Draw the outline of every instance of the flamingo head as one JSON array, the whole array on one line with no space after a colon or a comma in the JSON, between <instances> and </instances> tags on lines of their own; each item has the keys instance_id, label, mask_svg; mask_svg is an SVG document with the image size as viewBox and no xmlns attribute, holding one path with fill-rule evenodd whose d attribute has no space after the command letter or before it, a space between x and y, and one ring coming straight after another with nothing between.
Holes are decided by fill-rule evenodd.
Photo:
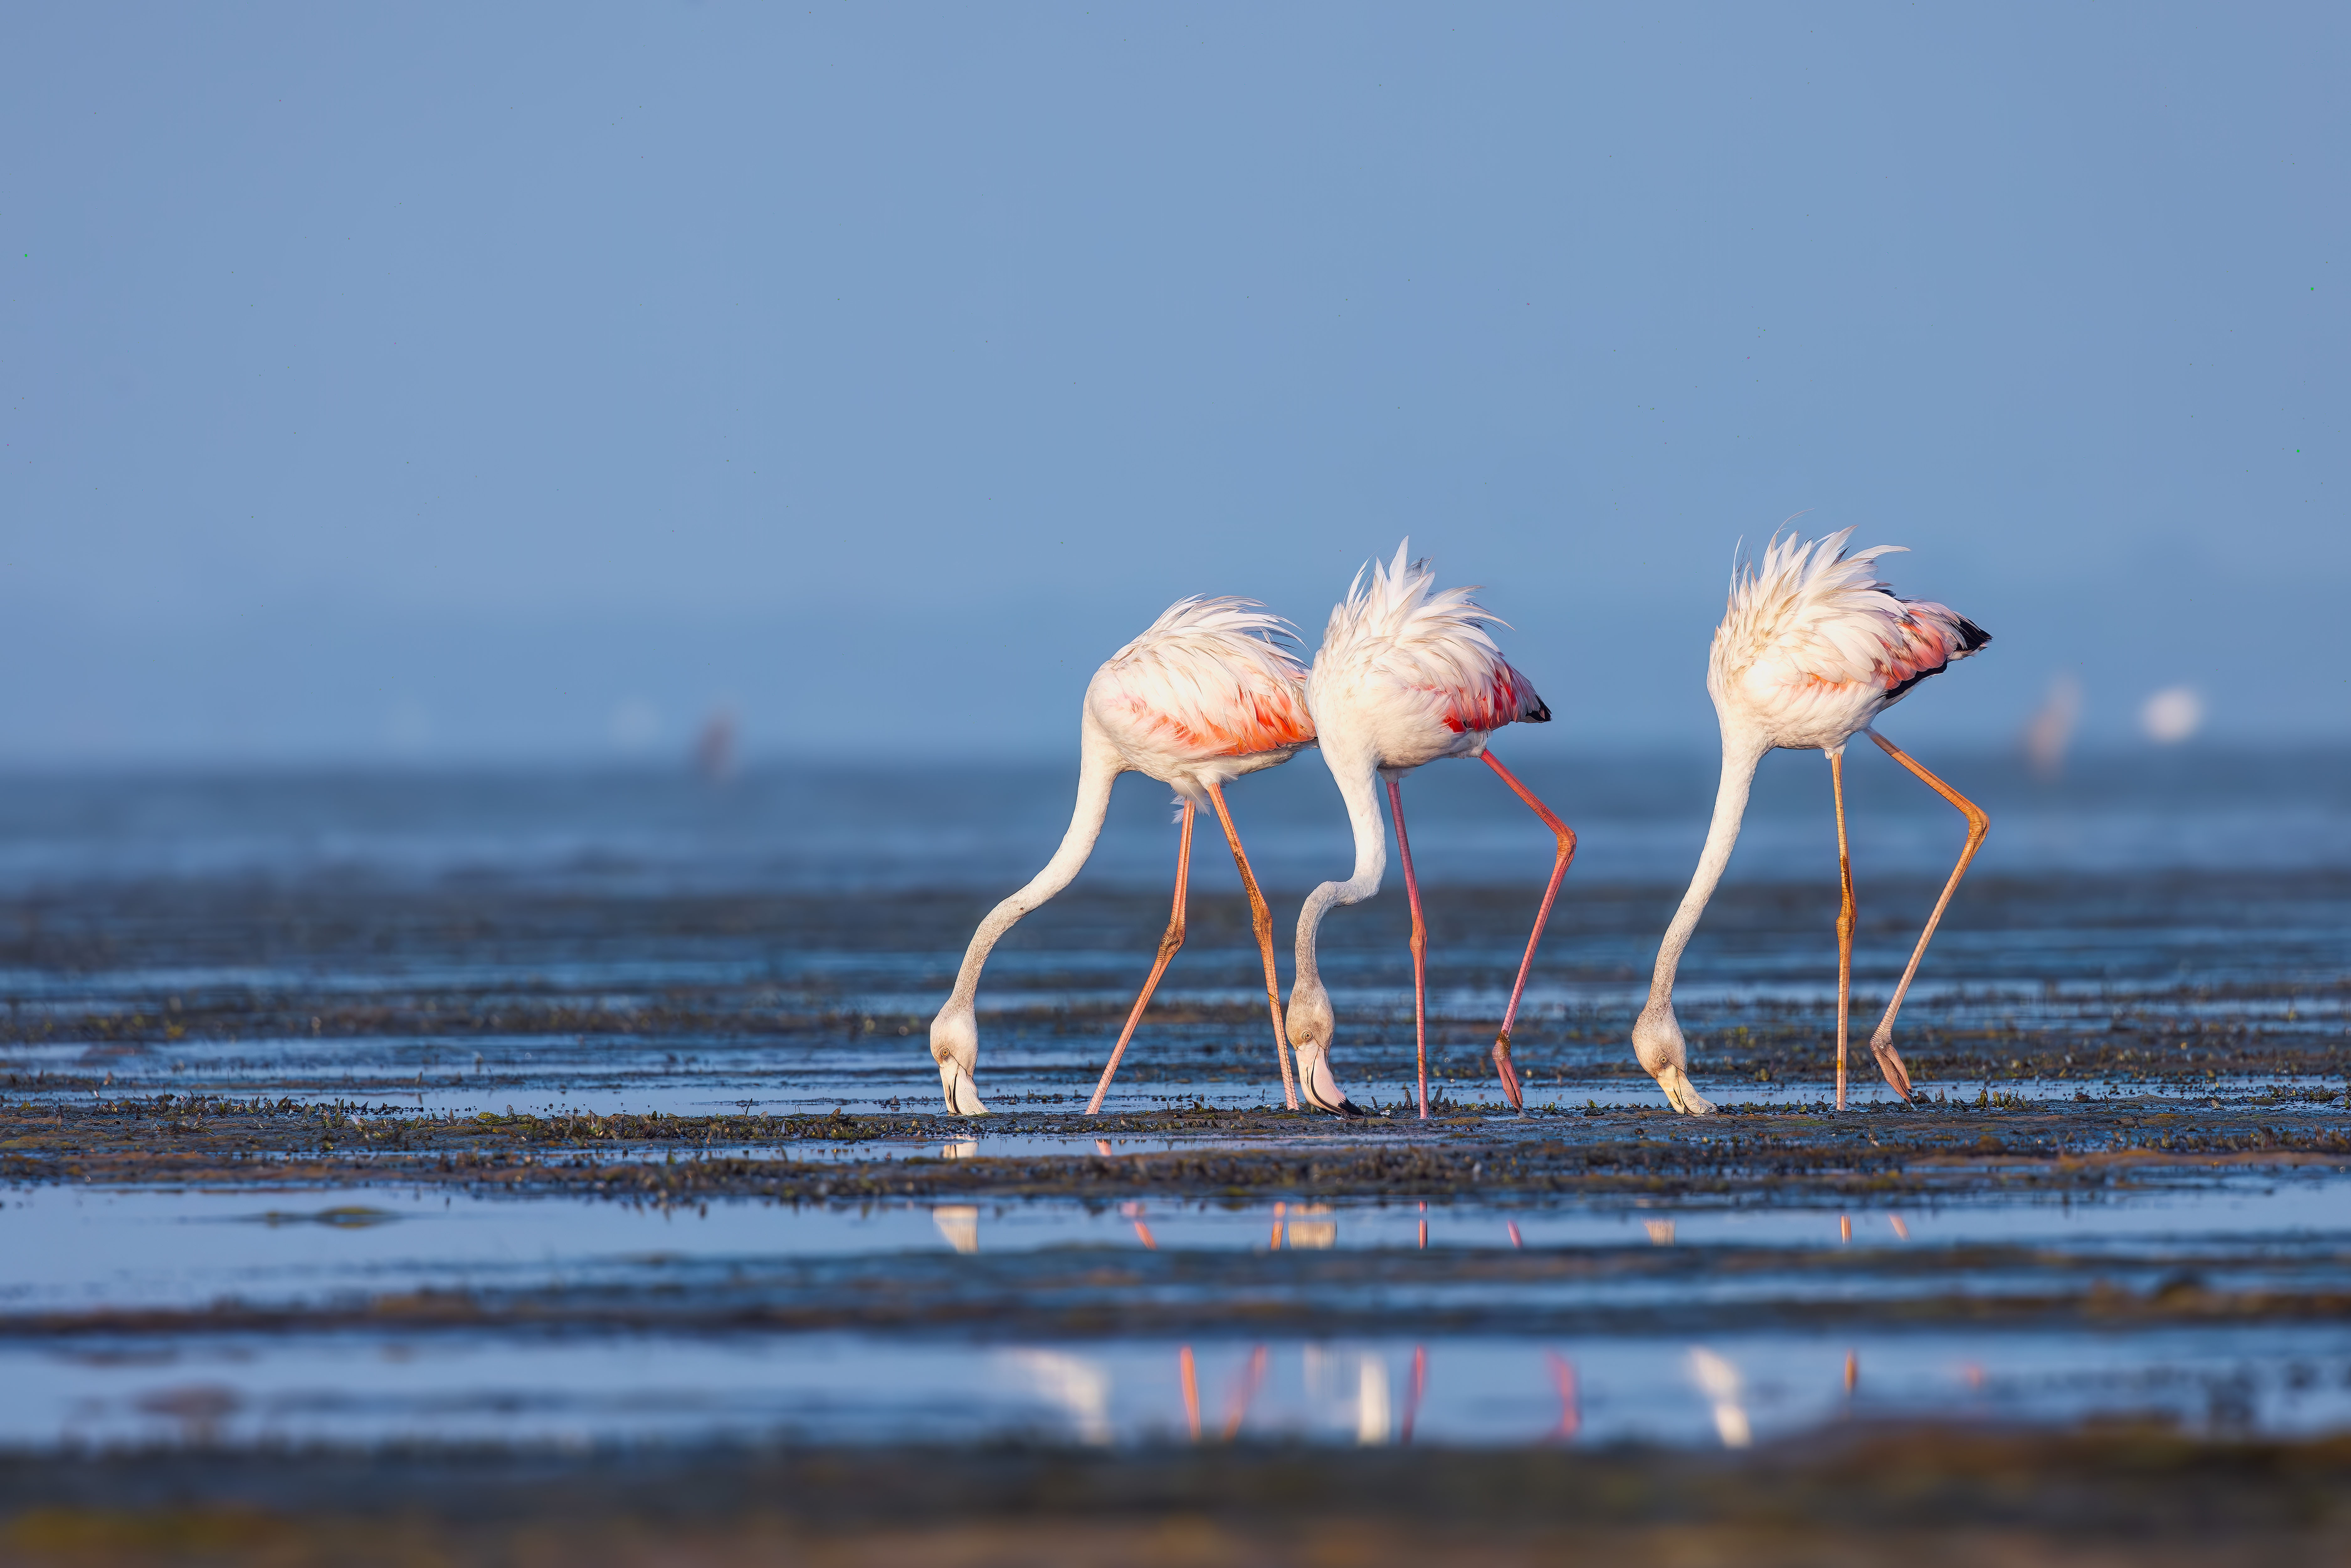
<instances>
[{"instance_id":1,"label":"flamingo head","mask_svg":"<svg viewBox=\"0 0 2351 1568\"><path fill-rule=\"evenodd\" d=\"M951 1114L984 1114L987 1110L977 1095L976 1078L978 1040L976 1014L970 1004L951 1002L935 1018L931 1030L931 1052L940 1071L946 1110Z\"/></svg>"},{"instance_id":2,"label":"flamingo head","mask_svg":"<svg viewBox=\"0 0 2351 1568\"><path fill-rule=\"evenodd\" d=\"M1317 977L1310 975L1294 983L1285 1019L1285 1029L1295 1056L1301 1092L1308 1103L1320 1109L1350 1117L1362 1114L1339 1087L1330 1068L1328 1052L1335 1030L1335 1017L1326 991Z\"/></svg>"},{"instance_id":3,"label":"flamingo head","mask_svg":"<svg viewBox=\"0 0 2351 1568\"><path fill-rule=\"evenodd\" d=\"M1335 1018L1327 992L1317 977L1310 976L1299 978L1293 986L1286 1011L1285 1032L1301 1064L1311 1054L1317 1056L1326 1053L1335 1031Z\"/></svg>"},{"instance_id":4,"label":"flamingo head","mask_svg":"<svg viewBox=\"0 0 2351 1568\"><path fill-rule=\"evenodd\" d=\"M1653 999L1637 1019L1633 1030L1633 1046L1641 1065L1656 1078L1669 1103L1677 1110L1695 1115L1709 1114L1716 1107L1698 1093L1687 1072L1687 1049L1685 1040L1669 999Z\"/></svg>"}]
</instances>

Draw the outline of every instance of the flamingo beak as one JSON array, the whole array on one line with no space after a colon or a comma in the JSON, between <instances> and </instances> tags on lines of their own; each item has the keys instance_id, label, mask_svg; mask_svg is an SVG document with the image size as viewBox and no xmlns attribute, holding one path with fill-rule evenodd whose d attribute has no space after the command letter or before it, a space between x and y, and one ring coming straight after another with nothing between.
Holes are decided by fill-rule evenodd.
<instances>
[{"instance_id":1,"label":"flamingo beak","mask_svg":"<svg viewBox=\"0 0 2351 1568\"><path fill-rule=\"evenodd\" d=\"M1687 1114L1702 1115L1712 1113L1716 1107L1698 1093L1684 1070L1677 1066L1669 1065L1656 1075L1660 1087L1674 1108Z\"/></svg>"},{"instance_id":2,"label":"flamingo beak","mask_svg":"<svg viewBox=\"0 0 2351 1568\"><path fill-rule=\"evenodd\" d=\"M987 1114L987 1109L979 1098L974 1080L957 1064L950 1061L939 1062L946 1110L949 1114L970 1115Z\"/></svg>"}]
</instances>

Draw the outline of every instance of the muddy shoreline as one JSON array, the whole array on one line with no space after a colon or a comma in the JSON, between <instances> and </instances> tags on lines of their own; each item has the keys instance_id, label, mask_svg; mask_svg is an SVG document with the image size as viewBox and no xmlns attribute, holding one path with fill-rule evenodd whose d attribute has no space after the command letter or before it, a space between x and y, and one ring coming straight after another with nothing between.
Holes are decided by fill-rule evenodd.
<instances>
[{"instance_id":1,"label":"muddy shoreline","mask_svg":"<svg viewBox=\"0 0 2351 1568\"><path fill-rule=\"evenodd\" d=\"M1952 1192L1988 1183L2058 1192L2260 1167L2351 1168L2351 1131L2336 1092L2298 1088L2240 1109L2167 1101L1862 1107L1842 1113L1750 1109L1694 1120L1664 1110L1506 1114L1449 1107L1426 1124L1405 1115L1344 1122L1311 1113L1209 1110L1104 1115L671 1116L622 1114L415 1116L391 1110L169 1095L147 1101L0 1104L0 1181L338 1186L392 1183L682 1201L741 1196L817 1203L883 1197L1017 1197L1152 1193L1196 1197L1426 1197L1646 1194L1726 1196L1768 1184L1774 1201ZM1013 1157L942 1157L931 1148L986 1137L1164 1139L1197 1145L1171 1152ZM836 1154L871 1147L873 1158L794 1159L794 1144L821 1145Z\"/></svg>"},{"instance_id":2,"label":"muddy shoreline","mask_svg":"<svg viewBox=\"0 0 2351 1568\"><path fill-rule=\"evenodd\" d=\"M1184 1564L1315 1562L1343 1564L1600 1563L1787 1564L1900 1560L1926 1564L2309 1564L2351 1552L2351 1450L2341 1438L2299 1443L2202 1441L2150 1427L2075 1434L1860 1425L1734 1457L1632 1448L1337 1452L1251 1446L1105 1454L1026 1447L872 1451L701 1449L572 1454L500 1451L116 1455L64 1459L0 1458L0 1549L11 1563L94 1568L183 1563L704 1563Z\"/></svg>"}]
</instances>

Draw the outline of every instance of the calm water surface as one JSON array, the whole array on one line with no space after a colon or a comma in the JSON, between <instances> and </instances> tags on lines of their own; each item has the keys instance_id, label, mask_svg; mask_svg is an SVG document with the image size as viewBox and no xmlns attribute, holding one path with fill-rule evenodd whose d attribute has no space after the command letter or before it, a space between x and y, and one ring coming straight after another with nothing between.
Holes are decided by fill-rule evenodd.
<instances>
[{"instance_id":1,"label":"calm water surface","mask_svg":"<svg viewBox=\"0 0 2351 1568\"><path fill-rule=\"evenodd\" d=\"M2318 1167L2283 1175L2126 1186L2088 1205L1983 1194L1925 1207L1782 1207L1767 1188L1716 1203L887 1204L853 1208L718 1203L690 1210L370 1187L172 1190L19 1185L0 1199L0 1444L999 1438L1117 1443L1241 1434L1343 1443L1656 1440L1739 1446L1859 1414L2056 1422L2126 1414L2217 1431L2351 1428L2351 1332L2337 1319L2093 1329L2068 1316L1904 1329L1892 1303L2108 1289L2351 1289L2351 1177ZM977 915L1044 861L1067 819L1067 770L1010 768L958 774L758 771L722 789L648 773L0 779L0 979L10 1101L191 1092L354 1101L444 1113L564 1105L676 1113L930 1107L936 1089L921 1039ZM2255 759L2179 753L2085 760L2064 783L2035 784L2005 758L1929 758L1991 810L1995 829L1904 1019L1930 1093L2064 1107L2082 1095L2193 1109L2342 1087L2351 977L2351 756ZM1531 985L1521 1061L1538 1105L1638 1103L1623 1043L1660 926L1702 838L1714 773L1706 757L1552 762L1522 770L1583 833L1583 850ZM1728 1104L1811 1105L1823 1097L1834 834L1818 758L1770 762L1723 906L1691 951L1683 996L1704 1082ZM1004 945L983 989L983 1082L1004 1108L1081 1103L1158 934L1175 841L1163 789L1129 779L1086 876ZM1456 1100L1492 1101L1483 1060L1548 858L1546 836L1479 770L1434 767L1406 788L1431 902L1437 1084ZM1132 1054L1113 1107L1277 1102L1255 966L1220 845L1203 838L1195 930ZM1872 754L1854 769L1859 989L1882 997L1959 841L1957 816ZM1329 926L1343 1067L1360 1099L1395 1104L1410 1074L1401 887ZM1329 779L1311 758L1233 791L1285 937L1300 893L1351 860ZM793 1146L794 1157L875 1160L1095 1152L1012 1123L887 1144ZM403 1327L396 1305L438 1293L503 1303L495 1322ZM1469 1266L1508 1253L1593 1263L1592 1276L1503 1278ZM1046 1277L1092 1327L1017 1310ZM894 1329L857 1327L857 1301L935 1306ZM1798 1051L1795 1069L1729 1076L1767 1038ZM1228 1309L1254 1292L1280 1327L1251 1333ZM1163 1151L1172 1140L1119 1138L1110 1155Z\"/></svg>"}]
</instances>

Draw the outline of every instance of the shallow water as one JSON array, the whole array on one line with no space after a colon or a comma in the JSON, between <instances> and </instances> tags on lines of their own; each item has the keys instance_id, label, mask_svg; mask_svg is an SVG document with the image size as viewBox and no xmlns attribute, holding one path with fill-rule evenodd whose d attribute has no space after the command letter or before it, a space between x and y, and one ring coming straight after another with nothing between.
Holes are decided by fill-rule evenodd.
<instances>
[{"instance_id":1,"label":"shallow water","mask_svg":"<svg viewBox=\"0 0 2351 1568\"><path fill-rule=\"evenodd\" d=\"M2083 1258L2137 1260L2131 1267L2168 1269L2201 1256L2272 1257L2312 1279L2351 1278L2351 1182L2336 1175L2283 1173L2181 1186L2147 1186L2086 1201L1980 1194L1886 1207L1775 1207L1756 1200L1584 1203L1130 1201L1111 1205L1046 1199L799 1207L735 1199L683 1210L564 1198L528 1199L372 1187L358 1197L308 1188L178 1189L18 1187L0 1196L0 1312L322 1303L410 1291L621 1284L653 1290L677 1281L681 1268L746 1268L800 1260L1083 1249L1207 1251L1608 1249L1632 1247L1924 1251L1961 1247L2048 1248Z\"/></svg>"},{"instance_id":2,"label":"shallow water","mask_svg":"<svg viewBox=\"0 0 2351 1568\"><path fill-rule=\"evenodd\" d=\"M2125 1413L2222 1433L2351 1429L2351 1177L2330 1163L2241 1174L2151 1167L2057 1197L1970 1177L1932 1199L1789 1197L1761 1166L1707 1200L1497 1192L1423 1204L1342 1192L1290 1197L652 1203L371 1182L289 1184L284 1152L256 1155L244 1181L175 1186L23 1181L0 1193L0 1445L1053 1438L1102 1444L1289 1435L1321 1442L1751 1441L1869 1415L2067 1423ZM1396 1123L1090 1137L1046 1117L917 1123L939 1092L925 1036L973 923L1059 836L1067 779L1015 769L953 789L919 779L766 776L723 795L651 777L0 780L0 1095L18 1108L225 1093L453 1119L480 1113L890 1113L890 1136L758 1144L718 1131L696 1153L864 1166L1395 1146L1416 1134ZM2340 1124L2351 1027L2351 766L2250 772L2179 756L2033 786L1995 758L1959 761L1997 825L1912 991L1899 1039L1928 1100L1993 1112ZM1563 1113L1656 1104L1625 1045L1656 941L1703 830L1711 762L1536 768L1585 839L1529 987L1513 1048L1537 1113L1458 1135L1554 1137ZM1834 957L1824 785L1781 758L1767 770L1750 837L1686 964L1678 1000L1702 1090L1792 1139L1831 1096ZM1007 939L982 987L982 1088L1003 1112L1081 1108L1160 933L1172 836L1159 796L1129 785L1087 876ZM1500 1103L1487 1058L1547 859L1468 770L1429 769L1408 795L1431 916L1430 1085L1450 1110ZM1110 1111L1280 1103L1257 958L1228 868L1202 854L1189 939L1128 1053ZM1861 1049L1958 841L1949 810L1874 774L1857 782L1856 1105L1891 1101ZM1326 927L1341 1076L1360 1103L1403 1108L1415 1057L1400 887ZM1234 792L1285 929L1302 889L1349 859L1314 774L1296 767ZM620 1165L652 1145L561 1150L565 1162Z\"/></svg>"},{"instance_id":3,"label":"shallow water","mask_svg":"<svg viewBox=\"0 0 2351 1568\"><path fill-rule=\"evenodd\" d=\"M674 1441L977 1442L1019 1436L1092 1444L1181 1441L1199 1435L1376 1445L1414 1439L1477 1445L1639 1440L1738 1448L1857 1416L2064 1423L2095 1416L2161 1419L2212 1434L2305 1434L2351 1427L2351 1329L2300 1324L2283 1331L2186 1330L2116 1339L2047 1335L1720 1333L1708 1338L1459 1338L1231 1342L1115 1340L1076 1345L905 1341L843 1333L703 1339L414 1340L394 1334L234 1336L164 1351L35 1352L0 1344L0 1369L13 1393L0 1416L0 1444L19 1448L68 1445Z\"/></svg>"},{"instance_id":4,"label":"shallow water","mask_svg":"<svg viewBox=\"0 0 2351 1568\"><path fill-rule=\"evenodd\" d=\"M2179 1277L2215 1289L2351 1289L2351 1183L2308 1174L2120 1192L2097 1202L2029 1201L1992 1195L1882 1208L1773 1208L1759 1203L923 1203L831 1208L726 1201L687 1210L371 1189L360 1201L310 1190L162 1191L17 1188L0 1212L0 1336L1 1444L783 1439L852 1442L1050 1437L1096 1444L1186 1438L1195 1408L1206 1433L1342 1442L1515 1442L1633 1438L1733 1446L1860 1414L2064 1422L2126 1412L2213 1431L2287 1434L2351 1427L2351 1327L2340 1322L2163 1325L2133 1331L2061 1325L1873 1327L1855 1304L2026 1296L2074 1286L2143 1291ZM1283 1251L1372 1266L1384 1314L1472 1313L1495 1328L1363 1333L1362 1287L1343 1277L1287 1287L1302 1304L1350 1302L1338 1333L1256 1332L1209 1310L1194 1334L1119 1334L1122 1298L1182 1312L1186 1258L1256 1257L1273 1269ZM893 1333L759 1329L761 1310L810 1311L910 1289L983 1303L969 1330L948 1314ZM1107 1332L1041 1337L984 1305L990 1291L1071 1289L1101 1298ZM1466 1255L1609 1260L1674 1249L1674 1270L1459 1282ZM502 1302L506 1326L439 1326L380 1306L442 1293ZM243 1317L271 1307L326 1312L256 1333ZM1116 1261L1148 1258L1176 1274L1131 1279ZM1559 1323L1552 1333L1511 1331L1529 1312ZM178 1308L199 1317L142 1322L139 1313ZM589 1318L548 1313L586 1300ZM681 1293L705 1315L677 1320ZM1834 1328L1789 1327L1822 1313Z\"/></svg>"}]
</instances>

